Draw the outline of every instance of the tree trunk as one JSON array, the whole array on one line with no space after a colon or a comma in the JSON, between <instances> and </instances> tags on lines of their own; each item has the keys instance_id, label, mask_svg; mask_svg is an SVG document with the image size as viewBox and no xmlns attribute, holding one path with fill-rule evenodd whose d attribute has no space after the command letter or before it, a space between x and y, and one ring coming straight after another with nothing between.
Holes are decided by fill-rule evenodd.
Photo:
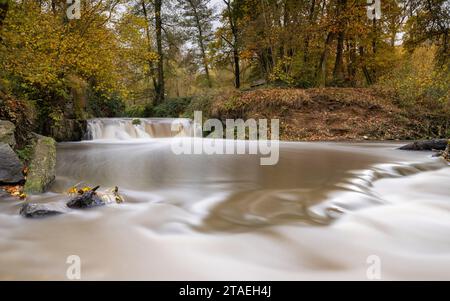
<instances>
[{"instance_id":1,"label":"tree trunk","mask_svg":"<svg viewBox=\"0 0 450 301\"><path fill-rule=\"evenodd\" d=\"M368 85L371 85L373 82L371 75L364 61L365 58L363 57L365 56L364 51L364 47L362 46L359 47L359 52L361 60L363 61L362 64L362 70L365 77L366 81Z\"/></svg>"},{"instance_id":2,"label":"tree trunk","mask_svg":"<svg viewBox=\"0 0 450 301\"><path fill-rule=\"evenodd\" d=\"M158 64L158 81L156 89L156 93L155 104L157 105L163 102L165 97L164 73L164 58L162 44L162 19L161 14L162 0L154 0L155 14L155 26L156 32L157 52L159 57Z\"/></svg>"},{"instance_id":3,"label":"tree trunk","mask_svg":"<svg viewBox=\"0 0 450 301\"><path fill-rule=\"evenodd\" d=\"M227 7L229 23L230 23L231 30L233 37L233 42L232 46L233 50L234 75L235 79L235 86L238 90L240 87L240 60L238 48L238 32L234 14L233 9L231 6L231 2L228 0L223 0Z\"/></svg>"},{"instance_id":4,"label":"tree trunk","mask_svg":"<svg viewBox=\"0 0 450 301\"><path fill-rule=\"evenodd\" d=\"M308 58L309 54L309 48L310 34L309 32L312 26L314 21L314 17L315 11L316 1L314 0L312 0L309 12L309 26L307 34L305 35L304 44L304 52L303 59L304 63L307 63Z\"/></svg>"},{"instance_id":5,"label":"tree trunk","mask_svg":"<svg viewBox=\"0 0 450 301\"><path fill-rule=\"evenodd\" d=\"M341 31L338 34L337 42L336 57L335 64L333 72L333 76L336 83L342 83L344 79L343 57L344 39L344 33L345 32Z\"/></svg>"},{"instance_id":6,"label":"tree trunk","mask_svg":"<svg viewBox=\"0 0 450 301\"><path fill-rule=\"evenodd\" d=\"M317 72L319 84L320 87L324 87L326 84L327 66L327 62L331 43L333 39L333 34L334 33L330 32L327 35L327 37L325 42L325 46L323 52L321 56L320 61Z\"/></svg>"},{"instance_id":7,"label":"tree trunk","mask_svg":"<svg viewBox=\"0 0 450 301\"><path fill-rule=\"evenodd\" d=\"M202 55L203 63L207 80L208 86L210 89L212 86L212 82L210 76L209 70L208 61L206 54L205 47L202 39L200 39L200 42L199 42L201 46L200 45Z\"/></svg>"},{"instance_id":8,"label":"tree trunk","mask_svg":"<svg viewBox=\"0 0 450 301\"><path fill-rule=\"evenodd\" d=\"M377 24L377 20L375 19L373 19L373 31L372 46L372 50L375 55L377 52L377 39L378 35Z\"/></svg>"},{"instance_id":9,"label":"tree trunk","mask_svg":"<svg viewBox=\"0 0 450 301\"><path fill-rule=\"evenodd\" d=\"M235 86L238 90L240 87L240 68L239 55L237 50L236 47L233 51L234 67L235 85Z\"/></svg>"},{"instance_id":10,"label":"tree trunk","mask_svg":"<svg viewBox=\"0 0 450 301\"><path fill-rule=\"evenodd\" d=\"M145 20L146 24L146 34L148 46L148 50L152 52L151 37L150 37L149 20L148 15L144 0L142 0L142 7ZM154 72L154 64L153 62L149 60L148 62L149 68L149 75L151 78L155 91L157 88L157 83Z\"/></svg>"},{"instance_id":11,"label":"tree trunk","mask_svg":"<svg viewBox=\"0 0 450 301\"><path fill-rule=\"evenodd\" d=\"M335 64L333 72L334 82L342 83L344 79L343 56L344 45L345 33L345 20L339 19L338 26L339 28L337 40L336 57ZM341 16L345 10L346 4L346 0L338 0L336 14L337 18L341 18Z\"/></svg>"},{"instance_id":12,"label":"tree trunk","mask_svg":"<svg viewBox=\"0 0 450 301\"><path fill-rule=\"evenodd\" d=\"M203 63L207 80L208 86L210 88L212 87L212 83L210 78L208 62L207 55L206 57L206 52L204 42L203 30L201 25L199 16L196 7L192 1L193 0L188 0L193 12L198 32L198 41L201 52L202 58Z\"/></svg>"},{"instance_id":13,"label":"tree trunk","mask_svg":"<svg viewBox=\"0 0 450 301\"><path fill-rule=\"evenodd\" d=\"M56 15L57 14L56 9L56 4L55 0L52 0L51 3L51 7L53 15Z\"/></svg>"},{"instance_id":14,"label":"tree trunk","mask_svg":"<svg viewBox=\"0 0 450 301\"><path fill-rule=\"evenodd\" d=\"M2 28L4 20L6 17L9 7L9 0L0 0L0 31Z\"/></svg>"},{"instance_id":15,"label":"tree trunk","mask_svg":"<svg viewBox=\"0 0 450 301\"><path fill-rule=\"evenodd\" d=\"M348 42L349 59L348 70L349 80L352 87L356 86L356 80L355 82L356 74L356 46L354 42L353 38L350 38Z\"/></svg>"}]
</instances>

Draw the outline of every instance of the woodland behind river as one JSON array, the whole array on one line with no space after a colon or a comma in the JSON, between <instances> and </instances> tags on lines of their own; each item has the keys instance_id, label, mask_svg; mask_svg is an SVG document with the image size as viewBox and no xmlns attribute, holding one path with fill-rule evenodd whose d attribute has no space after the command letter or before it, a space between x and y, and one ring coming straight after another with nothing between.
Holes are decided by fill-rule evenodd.
<instances>
[{"instance_id":1,"label":"woodland behind river","mask_svg":"<svg viewBox=\"0 0 450 301\"><path fill-rule=\"evenodd\" d=\"M0 0L0 95L3 103L0 109L0 118L14 121L19 131L23 124L31 124L35 131L62 140L77 140L59 132L68 127L66 120L82 121L92 117L110 117L121 116L144 117L158 116L165 117L191 116L195 109L210 112L219 102L232 109L241 102L223 100L224 95L230 99L238 99L248 90L267 89L265 102L270 102L270 89L293 89L323 88L325 95L328 88L365 88L369 97L374 93L410 116L424 115L429 128L430 120L439 120L429 135L448 136L450 109L449 29L450 25L450 2L442 0L380 0L381 13L374 14L366 0L190 0L114 0L74 1L81 4L78 18L73 18L73 4L67 4L65 0ZM359 89L358 97L365 95ZM331 102L335 92L330 93Z\"/></svg>"}]
</instances>

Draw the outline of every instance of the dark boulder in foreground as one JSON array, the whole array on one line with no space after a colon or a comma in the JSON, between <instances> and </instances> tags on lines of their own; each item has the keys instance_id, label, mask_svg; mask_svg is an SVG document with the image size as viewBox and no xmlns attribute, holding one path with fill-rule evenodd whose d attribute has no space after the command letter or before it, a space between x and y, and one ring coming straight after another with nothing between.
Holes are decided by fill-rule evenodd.
<instances>
[{"instance_id":1,"label":"dark boulder in foreground","mask_svg":"<svg viewBox=\"0 0 450 301\"><path fill-rule=\"evenodd\" d=\"M24 177L22 172L23 168L22 164L15 153L9 145L5 143L0 143L0 184L13 184L20 183L24 181Z\"/></svg>"},{"instance_id":2,"label":"dark boulder in foreground","mask_svg":"<svg viewBox=\"0 0 450 301\"><path fill-rule=\"evenodd\" d=\"M96 190L100 187L98 186L88 191L80 190L78 191L78 195L70 200L65 204L58 202L45 203L40 204L36 203L27 203L22 206L20 210L21 215L27 218L34 218L50 216L70 212L69 208L76 209L83 209L106 205L108 203L122 203L124 200L122 196L118 194L118 189L116 186L113 191L96 193Z\"/></svg>"},{"instance_id":3,"label":"dark boulder in foreground","mask_svg":"<svg viewBox=\"0 0 450 301\"><path fill-rule=\"evenodd\" d=\"M61 214L65 212L63 208L57 204L53 203L44 204L30 203L25 203L20 210L20 214L25 217L30 218L39 218L43 217L56 215Z\"/></svg>"},{"instance_id":4,"label":"dark boulder in foreground","mask_svg":"<svg viewBox=\"0 0 450 301\"><path fill-rule=\"evenodd\" d=\"M1 143L5 143L11 146L11 147L15 147L16 143L14 134L15 130L15 128L14 124L8 121L2 120L0 120L0 141Z\"/></svg>"},{"instance_id":5,"label":"dark boulder in foreground","mask_svg":"<svg viewBox=\"0 0 450 301\"><path fill-rule=\"evenodd\" d=\"M79 209L90 208L100 206L102 206L106 204L104 200L97 195L96 190L100 187L98 186L82 194L77 196L71 200L67 203L67 207L74 209Z\"/></svg>"},{"instance_id":6,"label":"dark boulder in foreground","mask_svg":"<svg viewBox=\"0 0 450 301\"><path fill-rule=\"evenodd\" d=\"M444 151L446 149L448 141L447 139L436 139L432 140L429 140L417 141L403 146L398 149L404 150L423 151L440 150Z\"/></svg>"}]
</instances>

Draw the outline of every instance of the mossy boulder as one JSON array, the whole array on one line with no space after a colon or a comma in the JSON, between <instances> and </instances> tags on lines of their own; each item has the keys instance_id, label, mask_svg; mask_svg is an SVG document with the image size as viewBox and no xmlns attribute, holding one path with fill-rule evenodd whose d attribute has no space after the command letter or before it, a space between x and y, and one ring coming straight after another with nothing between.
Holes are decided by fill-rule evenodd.
<instances>
[{"instance_id":1,"label":"mossy boulder","mask_svg":"<svg viewBox=\"0 0 450 301\"><path fill-rule=\"evenodd\" d=\"M15 147L16 143L14 134L15 130L15 125L11 122L3 120L0 120L0 143L5 143L9 145L13 148Z\"/></svg>"},{"instance_id":2,"label":"mossy boulder","mask_svg":"<svg viewBox=\"0 0 450 301\"><path fill-rule=\"evenodd\" d=\"M54 139L44 136L36 135L33 152L28 168L28 172L26 182L24 188L24 192L29 194L46 192L45 191L55 179L56 153L56 144Z\"/></svg>"}]
</instances>

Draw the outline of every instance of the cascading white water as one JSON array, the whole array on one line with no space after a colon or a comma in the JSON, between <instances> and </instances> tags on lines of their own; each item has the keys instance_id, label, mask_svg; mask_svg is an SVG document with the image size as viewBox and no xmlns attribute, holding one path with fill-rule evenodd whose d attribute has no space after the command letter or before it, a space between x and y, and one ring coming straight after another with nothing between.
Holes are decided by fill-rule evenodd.
<instances>
[{"instance_id":1,"label":"cascading white water","mask_svg":"<svg viewBox=\"0 0 450 301\"><path fill-rule=\"evenodd\" d=\"M98 140L102 139L111 140L124 140L150 138L161 138L179 136L193 136L193 128L191 120L186 118L118 118L97 118L88 120L87 130L88 130L86 140ZM173 130L172 129L173 123L174 125Z\"/></svg>"}]
</instances>

